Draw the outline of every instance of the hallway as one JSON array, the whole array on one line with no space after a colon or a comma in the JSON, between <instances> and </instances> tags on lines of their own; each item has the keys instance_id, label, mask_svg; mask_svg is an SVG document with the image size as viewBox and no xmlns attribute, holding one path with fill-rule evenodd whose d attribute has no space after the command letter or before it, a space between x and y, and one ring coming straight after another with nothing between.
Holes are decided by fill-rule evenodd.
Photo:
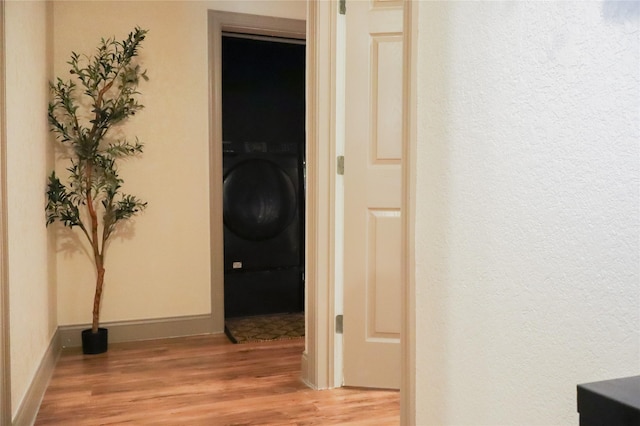
<instances>
[{"instance_id":1,"label":"hallway","mask_svg":"<svg viewBox=\"0 0 640 426\"><path fill-rule=\"evenodd\" d=\"M364 390L348 388L320 391L309 390L300 380L300 355L304 348L304 339L232 345L224 335L216 335L113 344L104 355L83 356L79 348L65 350L59 359L39 412L36 425L152 424L157 425L342 425L347 424L392 425L399 424L399 393L395 391Z\"/></svg>"}]
</instances>

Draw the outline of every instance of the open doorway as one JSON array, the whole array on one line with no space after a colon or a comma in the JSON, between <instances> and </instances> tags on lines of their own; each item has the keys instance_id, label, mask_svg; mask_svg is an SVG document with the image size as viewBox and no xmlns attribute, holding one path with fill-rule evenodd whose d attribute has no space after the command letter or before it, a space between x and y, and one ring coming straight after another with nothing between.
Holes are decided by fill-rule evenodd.
<instances>
[{"instance_id":1,"label":"open doorway","mask_svg":"<svg viewBox=\"0 0 640 426\"><path fill-rule=\"evenodd\" d=\"M306 154L305 116L306 74L305 21L225 12L209 11L210 123L211 301L212 332L224 332L226 317L297 311L302 317L304 331L305 281L305 191L304 163Z\"/></svg>"},{"instance_id":2,"label":"open doorway","mask_svg":"<svg viewBox=\"0 0 640 426\"><path fill-rule=\"evenodd\" d=\"M223 166L222 149L222 95L221 60L222 34L229 32L306 40L306 99L305 238L305 349L301 358L301 378L310 388L323 389L339 386L340 380L334 377L342 372L334 369L334 357L339 349L335 346L334 313L334 256L335 252L334 223L334 192L336 169L335 144L335 100L332 94L335 74L335 27L332 23L337 15L337 2L309 2L307 21L218 11L208 11L209 29L210 167L211 303L211 331L218 334L224 332L224 260L221 170Z\"/></svg>"},{"instance_id":3,"label":"open doorway","mask_svg":"<svg viewBox=\"0 0 640 426\"><path fill-rule=\"evenodd\" d=\"M304 175L305 153L305 44L303 40L229 32L222 32L222 119L224 271L224 306L226 319L259 315L299 313L304 311L304 217L305 195Z\"/></svg>"}]
</instances>

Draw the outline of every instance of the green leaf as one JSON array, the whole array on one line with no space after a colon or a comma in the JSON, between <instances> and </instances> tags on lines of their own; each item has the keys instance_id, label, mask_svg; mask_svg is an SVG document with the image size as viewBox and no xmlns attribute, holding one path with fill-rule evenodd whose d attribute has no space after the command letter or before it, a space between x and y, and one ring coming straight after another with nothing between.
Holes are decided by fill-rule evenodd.
<instances>
[{"instance_id":1,"label":"green leaf","mask_svg":"<svg viewBox=\"0 0 640 426\"><path fill-rule=\"evenodd\" d=\"M47 111L50 128L57 142L65 145L70 155L70 164L67 168L68 175L64 184L53 172L49 177L46 192L46 225L59 221L68 227L80 227L93 243L82 218L91 218L86 209L103 210L96 215L102 222L104 232L103 245L119 222L126 220L144 210L148 204L134 196L120 193L125 182L118 174L118 160L143 153L143 146L136 137L134 142L113 138L111 129L122 124L145 107L139 101L140 94L137 89L141 81L148 81L147 71L141 68L136 58L148 31L136 26L123 40L118 41L114 38L102 38L91 55L72 52L68 63L71 80L64 80L59 77L49 84L51 96Z\"/></svg>"}]
</instances>

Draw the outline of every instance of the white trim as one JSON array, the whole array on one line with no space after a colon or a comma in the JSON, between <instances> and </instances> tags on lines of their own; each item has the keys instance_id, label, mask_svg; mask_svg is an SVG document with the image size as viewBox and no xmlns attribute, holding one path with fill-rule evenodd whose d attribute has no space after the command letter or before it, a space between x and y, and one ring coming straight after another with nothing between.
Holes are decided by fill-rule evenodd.
<instances>
[{"instance_id":1,"label":"white trim","mask_svg":"<svg viewBox=\"0 0 640 426\"><path fill-rule=\"evenodd\" d=\"M6 140L5 71L5 0L0 0L0 425L9 425L11 420L11 407L10 336L9 320L10 316L9 308L8 267L7 257L8 253L6 229L7 224L6 219Z\"/></svg>"},{"instance_id":2,"label":"white trim","mask_svg":"<svg viewBox=\"0 0 640 426\"><path fill-rule=\"evenodd\" d=\"M314 390L319 390L315 385L315 384L308 381L309 364L308 357L306 352L304 352L302 356L301 363L301 381L308 387Z\"/></svg>"},{"instance_id":3,"label":"white trim","mask_svg":"<svg viewBox=\"0 0 640 426\"><path fill-rule=\"evenodd\" d=\"M335 212L335 178L336 174L335 141L335 47L337 3L318 0L308 0L307 5L307 175L306 237L306 348L303 358L302 380L316 389L335 388L334 369L334 304L335 282L334 278Z\"/></svg>"},{"instance_id":4,"label":"white trim","mask_svg":"<svg viewBox=\"0 0 640 426\"><path fill-rule=\"evenodd\" d=\"M47 349L30 384L20 405L17 410L13 420L13 425L31 425L35 422L39 409L41 403L55 368L56 364L61 352L61 348L59 342L59 329L53 336Z\"/></svg>"},{"instance_id":5,"label":"white trim","mask_svg":"<svg viewBox=\"0 0 640 426\"><path fill-rule=\"evenodd\" d=\"M415 326L415 204L416 150L416 112L417 102L415 93L416 83L417 49L417 31L418 1L405 1L403 29L404 39L404 57L403 61L404 73L404 93L403 154L403 199L402 204L405 210L403 216L403 227L404 235L402 259L404 260L402 286L401 373L401 425L416 425L416 402L415 377L416 371L415 348L416 333Z\"/></svg>"}]
</instances>

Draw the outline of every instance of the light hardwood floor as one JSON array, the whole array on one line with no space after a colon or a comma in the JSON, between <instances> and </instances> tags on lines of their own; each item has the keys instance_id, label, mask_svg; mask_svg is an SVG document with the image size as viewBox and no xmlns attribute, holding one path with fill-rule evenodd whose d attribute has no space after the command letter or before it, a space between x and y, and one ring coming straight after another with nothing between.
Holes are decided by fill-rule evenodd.
<instances>
[{"instance_id":1,"label":"light hardwood floor","mask_svg":"<svg viewBox=\"0 0 640 426\"><path fill-rule=\"evenodd\" d=\"M215 335L115 344L111 344L106 354L84 356L79 349L65 350L59 359L36 420L36 425L332 425L399 425L399 393L395 391L369 390L351 388L317 391L308 388L300 381L300 365L304 339L232 345L224 335Z\"/></svg>"}]
</instances>

